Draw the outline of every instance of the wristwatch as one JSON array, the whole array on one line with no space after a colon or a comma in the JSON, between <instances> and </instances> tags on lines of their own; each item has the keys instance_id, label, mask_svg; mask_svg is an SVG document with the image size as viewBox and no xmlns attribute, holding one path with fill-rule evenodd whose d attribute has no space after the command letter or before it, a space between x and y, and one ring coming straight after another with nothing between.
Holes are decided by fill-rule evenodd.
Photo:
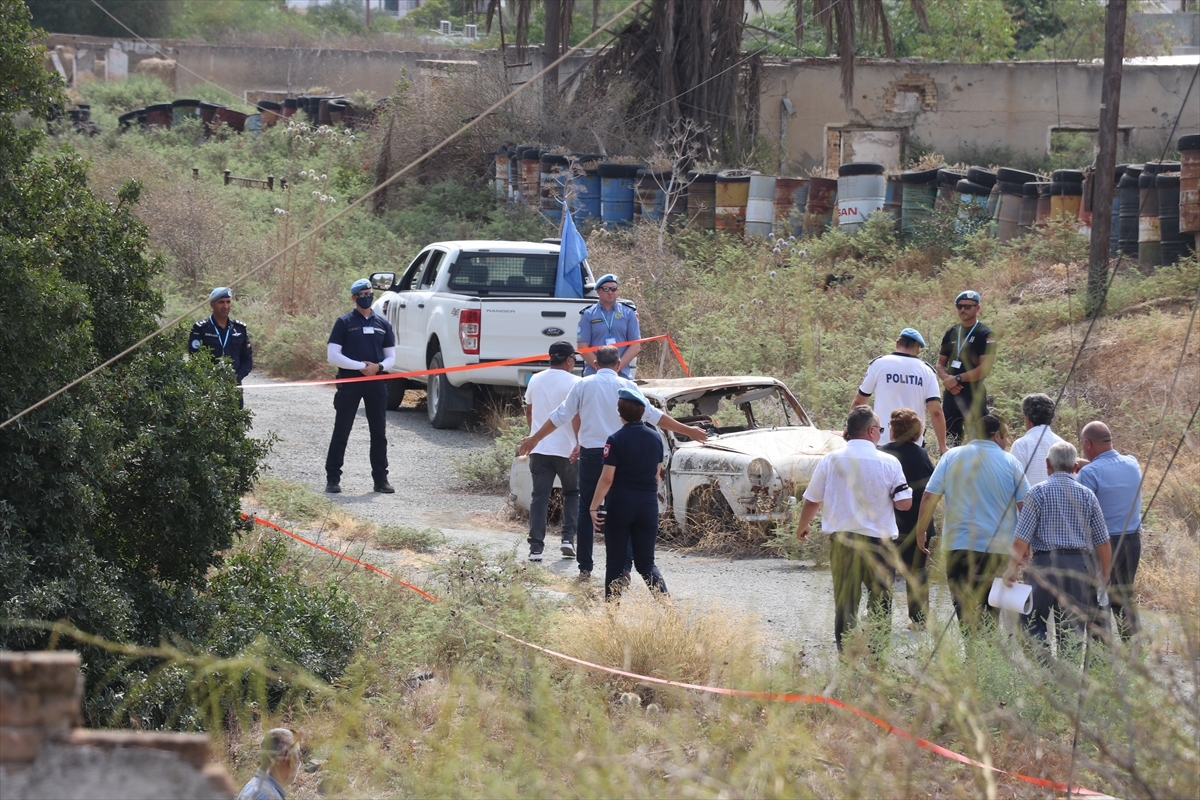
<instances>
[{"instance_id":1,"label":"wristwatch","mask_svg":"<svg viewBox=\"0 0 1200 800\"><path fill-rule=\"evenodd\" d=\"M962 378L961 374L959 374L955 376L957 383L962 384Z\"/></svg>"}]
</instances>

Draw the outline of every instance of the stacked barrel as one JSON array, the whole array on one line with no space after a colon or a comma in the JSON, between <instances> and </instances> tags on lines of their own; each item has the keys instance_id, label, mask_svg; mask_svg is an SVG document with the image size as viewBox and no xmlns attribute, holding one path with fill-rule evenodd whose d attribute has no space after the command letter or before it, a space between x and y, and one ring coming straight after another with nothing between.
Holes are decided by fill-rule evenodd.
<instances>
[{"instance_id":1,"label":"stacked barrel","mask_svg":"<svg viewBox=\"0 0 1200 800\"><path fill-rule=\"evenodd\" d=\"M177 99L170 103L160 103L133 110L119 116L118 120L121 131L134 127L169 129L189 119L200 119L203 136L208 137L222 125L236 133L251 132L255 133L290 119L299 111L304 112L310 125L353 128L372 119L376 109L364 109L357 107L343 95L305 96L289 97L280 102L263 100L256 103L256 113L247 113L198 99Z\"/></svg>"}]
</instances>

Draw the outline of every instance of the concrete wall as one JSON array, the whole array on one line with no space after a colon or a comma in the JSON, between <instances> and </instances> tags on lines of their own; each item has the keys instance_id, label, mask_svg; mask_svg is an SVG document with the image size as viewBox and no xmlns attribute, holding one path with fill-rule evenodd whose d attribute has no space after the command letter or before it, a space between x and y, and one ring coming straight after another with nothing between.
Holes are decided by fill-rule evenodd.
<instances>
[{"instance_id":1,"label":"concrete wall","mask_svg":"<svg viewBox=\"0 0 1200 800\"><path fill-rule=\"evenodd\" d=\"M790 175L815 166L838 166L837 140L855 138L841 133L843 129L897 134L905 149L917 142L952 159L964 151L1003 147L1035 157L1047 154L1052 127L1096 128L1099 115L1102 66L1090 64L1036 62L954 64L899 60L862 60L856 64L855 92L849 111L840 96L840 75L836 61L825 59L771 60L764 65L760 111L760 134L781 145L783 170ZM1121 126L1128 126L1128 143L1135 147L1161 147L1176 116L1182 112L1177 136L1200 128L1200 91L1193 91L1185 108L1180 108L1196 66L1125 66L1121 102ZM781 104L787 97L796 113L786 118L786 133L781 131Z\"/></svg>"}]
</instances>

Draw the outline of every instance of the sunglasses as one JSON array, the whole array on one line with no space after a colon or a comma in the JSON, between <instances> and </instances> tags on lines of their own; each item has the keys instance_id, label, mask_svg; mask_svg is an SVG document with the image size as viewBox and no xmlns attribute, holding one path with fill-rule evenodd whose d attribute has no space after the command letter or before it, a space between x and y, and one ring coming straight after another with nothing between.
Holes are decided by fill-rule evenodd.
<instances>
[{"instance_id":1,"label":"sunglasses","mask_svg":"<svg viewBox=\"0 0 1200 800\"><path fill-rule=\"evenodd\" d=\"M960 303L955 305L958 310L970 309L978 307L978 304L970 303Z\"/></svg>"},{"instance_id":2,"label":"sunglasses","mask_svg":"<svg viewBox=\"0 0 1200 800\"><path fill-rule=\"evenodd\" d=\"M610 292L614 293L617 292L619 287L615 286L607 286L603 287L599 287L597 291Z\"/></svg>"},{"instance_id":3,"label":"sunglasses","mask_svg":"<svg viewBox=\"0 0 1200 800\"><path fill-rule=\"evenodd\" d=\"M373 296L373 290L364 290L352 295L357 298L360 297L369 297Z\"/></svg>"}]
</instances>

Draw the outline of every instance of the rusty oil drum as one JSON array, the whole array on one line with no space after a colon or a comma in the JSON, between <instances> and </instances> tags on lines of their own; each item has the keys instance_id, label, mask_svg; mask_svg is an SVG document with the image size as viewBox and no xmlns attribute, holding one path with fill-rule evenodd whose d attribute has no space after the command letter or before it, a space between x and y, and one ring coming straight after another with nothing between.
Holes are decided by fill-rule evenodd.
<instances>
[{"instance_id":1,"label":"rusty oil drum","mask_svg":"<svg viewBox=\"0 0 1200 800\"><path fill-rule=\"evenodd\" d=\"M832 226L837 195L837 179L819 178L814 177L810 181L804 221L804 236L818 236L822 234Z\"/></svg>"},{"instance_id":2,"label":"rusty oil drum","mask_svg":"<svg viewBox=\"0 0 1200 800\"><path fill-rule=\"evenodd\" d=\"M1181 154L1179 218L1179 229L1181 233L1200 234L1200 134L1191 134L1178 138L1177 147Z\"/></svg>"},{"instance_id":3,"label":"rusty oil drum","mask_svg":"<svg viewBox=\"0 0 1200 800\"><path fill-rule=\"evenodd\" d=\"M748 170L725 170L717 173L716 192L716 230L741 236L745 233L746 208L749 197L750 178L758 173Z\"/></svg>"},{"instance_id":4,"label":"rusty oil drum","mask_svg":"<svg viewBox=\"0 0 1200 800\"><path fill-rule=\"evenodd\" d=\"M700 230L715 230L716 222L716 173L705 173L692 171L688 173L687 206L687 212L692 226Z\"/></svg>"},{"instance_id":5,"label":"rusty oil drum","mask_svg":"<svg viewBox=\"0 0 1200 800\"><path fill-rule=\"evenodd\" d=\"M783 234L785 223L788 228L787 233L797 235L801 233L808 194L809 179L797 178L777 177L775 181L774 202L774 221L777 234Z\"/></svg>"}]
</instances>

